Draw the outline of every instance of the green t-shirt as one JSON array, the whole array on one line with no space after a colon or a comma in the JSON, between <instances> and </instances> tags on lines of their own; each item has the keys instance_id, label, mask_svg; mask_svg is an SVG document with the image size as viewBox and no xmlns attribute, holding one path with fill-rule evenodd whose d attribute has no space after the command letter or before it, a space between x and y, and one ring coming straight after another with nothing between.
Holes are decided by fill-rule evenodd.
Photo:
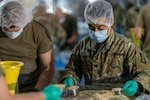
<instances>
[{"instance_id":1,"label":"green t-shirt","mask_svg":"<svg viewBox=\"0 0 150 100\"><path fill-rule=\"evenodd\" d=\"M21 70L21 74L26 74L35 71L36 67L37 69L36 59L37 59L39 54L45 53L51 50L52 48L52 42L47 36L46 29L44 28L38 23L34 21L33 21L27 25L23 30L23 31L17 38L13 39L11 39L5 35L5 33L0 29L0 58L5 61L8 60L16 61L20 61L24 62L24 66L22 66Z\"/></svg>"},{"instance_id":2,"label":"green t-shirt","mask_svg":"<svg viewBox=\"0 0 150 100\"><path fill-rule=\"evenodd\" d=\"M37 22L35 21L33 21L27 25L23 28L23 32L16 38L15 39L11 39L5 35L4 31L3 33L1 26L0 29L0 57L2 60L3 61L20 61L24 63L24 67L23 65L21 68L19 79L19 82L22 83L26 82L28 83L32 83L32 80L38 79L40 72L35 72L35 71L38 67L37 63L37 59L39 55L50 51L52 48L52 42L50 38L51 37L48 37L49 34L46 28ZM36 73L31 73L34 72Z\"/></svg>"},{"instance_id":3,"label":"green t-shirt","mask_svg":"<svg viewBox=\"0 0 150 100\"><path fill-rule=\"evenodd\" d=\"M3 75L4 73L2 68L0 66L0 75Z\"/></svg>"}]
</instances>

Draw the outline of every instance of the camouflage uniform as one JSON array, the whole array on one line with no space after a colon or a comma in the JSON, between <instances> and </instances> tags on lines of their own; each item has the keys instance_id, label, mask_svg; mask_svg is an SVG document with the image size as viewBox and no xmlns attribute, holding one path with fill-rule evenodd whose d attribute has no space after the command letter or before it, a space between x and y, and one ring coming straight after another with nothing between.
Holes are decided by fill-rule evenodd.
<instances>
[{"instance_id":1,"label":"camouflage uniform","mask_svg":"<svg viewBox=\"0 0 150 100\"><path fill-rule=\"evenodd\" d=\"M142 50L146 53L146 55L150 62L150 15L149 8L150 10L150 5L146 5L148 6L143 7L140 12L140 14L138 18L137 27L139 27L143 28L144 32L142 35L142 40L141 38L142 43L142 47L141 45Z\"/></svg>"},{"instance_id":2,"label":"camouflage uniform","mask_svg":"<svg viewBox=\"0 0 150 100\"><path fill-rule=\"evenodd\" d=\"M149 69L149 65L148 61L144 55L139 48L138 48L131 42L129 40L118 34L116 34L111 28L111 31L110 35L108 39L105 43L100 44L96 44L93 40L91 40L89 36L79 42L74 48L72 52L72 54L68 64L67 65L64 73L60 80L60 82L66 78L67 77L72 77L74 80L76 85L78 85L80 80L83 74L85 78L85 84L90 84L98 82L99 83L119 83L117 82L123 83L127 81L128 80L136 78L136 82L137 81L142 84L142 85L145 89L150 90L150 88L148 85L148 80L150 80L150 72L148 73L143 70L144 69ZM144 78L144 82L143 80L142 78Z\"/></svg>"}]
</instances>

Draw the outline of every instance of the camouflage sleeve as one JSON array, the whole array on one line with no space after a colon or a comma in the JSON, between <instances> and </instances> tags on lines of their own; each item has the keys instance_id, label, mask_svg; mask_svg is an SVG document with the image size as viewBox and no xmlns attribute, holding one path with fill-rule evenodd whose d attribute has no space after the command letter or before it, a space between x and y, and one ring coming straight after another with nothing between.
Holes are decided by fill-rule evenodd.
<instances>
[{"instance_id":1,"label":"camouflage sleeve","mask_svg":"<svg viewBox=\"0 0 150 100\"><path fill-rule=\"evenodd\" d=\"M144 23L143 18L144 14L143 16L144 10L142 8L141 10L138 17L136 25L136 27L139 27L143 28L144 27Z\"/></svg>"},{"instance_id":2,"label":"camouflage sleeve","mask_svg":"<svg viewBox=\"0 0 150 100\"><path fill-rule=\"evenodd\" d=\"M127 52L128 52L125 62L124 70L125 72L126 74L126 72L130 74L128 74L129 79L127 80L132 79L133 79L138 82L142 85L143 89L148 90L150 90L150 65L146 57L142 51L140 50L141 49L132 44L129 44L129 45L125 47L129 48Z\"/></svg>"},{"instance_id":3,"label":"camouflage sleeve","mask_svg":"<svg viewBox=\"0 0 150 100\"><path fill-rule=\"evenodd\" d=\"M68 63L66 67L65 66L65 71L63 75L60 80L61 83L65 78L70 77L72 77L73 78L76 85L78 85L80 80L82 76L82 69L80 67L80 61L76 55L72 54Z\"/></svg>"},{"instance_id":4,"label":"camouflage sleeve","mask_svg":"<svg viewBox=\"0 0 150 100\"><path fill-rule=\"evenodd\" d=\"M137 71L138 71L141 73L136 77L133 79L135 80L141 84L144 90L146 90L150 91L150 64L149 64L147 59L143 53L139 50L138 49L136 56Z\"/></svg>"},{"instance_id":5,"label":"camouflage sleeve","mask_svg":"<svg viewBox=\"0 0 150 100\"><path fill-rule=\"evenodd\" d=\"M65 70L62 77L61 76L60 82L62 82L65 78L70 77L72 77L74 79L75 85L79 85L80 81L82 77L82 70L80 56L79 56L75 53L80 52L78 51L80 50L75 47L72 52L73 52L68 63L65 68Z\"/></svg>"}]
</instances>

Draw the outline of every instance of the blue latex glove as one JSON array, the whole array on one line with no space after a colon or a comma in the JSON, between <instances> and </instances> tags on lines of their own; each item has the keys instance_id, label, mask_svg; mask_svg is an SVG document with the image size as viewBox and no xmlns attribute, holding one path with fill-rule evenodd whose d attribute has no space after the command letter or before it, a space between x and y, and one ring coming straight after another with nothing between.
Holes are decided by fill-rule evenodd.
<instances>
[{"instance_id":1,"label":"blue latex glove","mask_svg":"<svg viewBox=\"0 0 150 100\"><path fill-rule=\"evenodd\" d=\"M52 85L50 85L46 87L42 90L42 92L45 96L45 100L59 100L60 96L62 95L62 91L57 87Z\"/></svg>"},{"instance_id":2,"label":"blue latex glove","mask_svg":"<svg viewBox=\"0 0 150 100\"><path fill-rule=\"evenodd\" d=\"M73 78L69 77L65 79L62 83L66 85L66 87L69 87L74 85L74 81Z\"/></svg>"},{"instance_id":3,"label":"blue latex glove","mask_svg":"<svg viewBox=\"0 0 150 100\"><path fill-rule=\"evenodd\" d=\"M127 81L123 87L123 93L124 91L125 95L130 96L134 96L136 94L138 87L138 83L136 81L132 80L128 81Z\"/></svg>"}]
</instances>

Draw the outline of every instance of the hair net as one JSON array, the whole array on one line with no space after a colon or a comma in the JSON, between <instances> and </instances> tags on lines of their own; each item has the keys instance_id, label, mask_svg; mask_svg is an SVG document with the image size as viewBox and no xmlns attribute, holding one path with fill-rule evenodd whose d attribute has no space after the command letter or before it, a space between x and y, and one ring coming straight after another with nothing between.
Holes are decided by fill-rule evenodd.
<instances>
[{"instance_id":1,"label":"hair net","mask_svg":"<svg viewBox=\"0 0 150 100\"><path fill-rule=\"evenodd\" d=\"M16 1L11 1L6 3L1 7L0 12L0 17L1 15L0 20L0 26L9 28L10 27L13 25L14 26L18 26L24 28L28 23L32 21L33 17L33 16L30 10L24 7L20 2Z\"/></svg>"},{"instance_id":2,"label":"hair net","mask_svg":"<svg viewBox=\"0 0 150 100\"><path fill-rule=\"evenodd\" d=\"M104 25L109 26L109 27L113 25L114 19L113 10L111 5L109 4L111 3L109 3L104 0L96 0L96 1L89 3L86 7L84 11L84 17L87 23L90 24L94 23L95 24Z\"/></svg>"},{"instance_id":3,"label":"hair net","mask_svg":"<svg viewBox=\"0 0 150 100\"><path fill-rule=\"evenodd\" d=\"M0 7L4 5L6 2L13 1L18 1L16 0L1 0L0 3Z\"/></svg>"}]
</instances>

